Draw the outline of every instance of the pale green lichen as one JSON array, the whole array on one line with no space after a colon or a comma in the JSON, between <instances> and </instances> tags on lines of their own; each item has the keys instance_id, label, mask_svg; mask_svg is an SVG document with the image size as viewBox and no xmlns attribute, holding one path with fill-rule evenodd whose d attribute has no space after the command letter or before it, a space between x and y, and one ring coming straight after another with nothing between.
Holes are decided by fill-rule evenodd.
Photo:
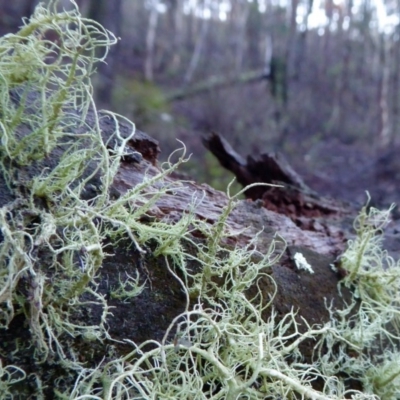
<instances>
[{"instance_id":1,"label":"pale green lichen","mask_svg":"<svg viewBox=\"0 0 400 400\"><path fill-rule=\"evenodd\" d=\"M328 304L332 320L324 326L311 326L303 319L301 329L294 309L279 320L271 305L277 288L268 272L284 248L284 241L277 237L263 254L257 249L257 235L246 247L226 249L221 243L231 234L227 221L239 195L228 196L228 203L215 225L195 219L196 197L178 222L161 221L145 224L139 220L168 191L186 190L178 183L166 183L164 178L179 165L169 161L157 176L149 177L117 199L110 198L110 189L128 141L136 132L132 123L130 136L124 138L118 128L119 115L107 114L115 123L114 141L103 143L90 82L94 62L98 61L96 47L107 49L116 39L98 24L81 17L77 8L57 14L55 1L47 8L40 6L16 35L8 35L0 40L0 84L1 130L0 162L4 176L18 199L0 208L0 223L3 239L0 249L0 323L6 329L17 313L25 313L36 348L35 360L38 364L50 359L62 366L76 380L68 389L55 383L54 394L63 399L239 399L306 398L322 400L353 399L400 399L398 335L400 266L380 248L380 234L390 213L364 208L356 222L356 236L341 259L341 267L346 275L341 284L350 287L354 294L352 303L340 311ZM154 256L165 257L166 268L179 283L186 298L185 311L173 320L161 341L149 340L143 343L125 342L132 346L131 353L91 367L84 366L60 338L64 335L74 338L80 334L85 342L100 341L109 335L105 327L109 310L107 300L97 292L96 277L105 257L104 239L116 243L121 237L130 239L137 250L142 253L149 240L154 244ZM20 183L15 178L18 168L42 160L60 145L65 152L56 166ZM26 374L17 364L3 367L0 360L0 396L12 399L17 384L26 379ZM72 313L93 302L101 306L103 311L99 325L89 326L71 320ZM123 299L138 295L143 288L138 277L127 276L110 295ZM89 200L84 197L85 187L99 172L102 178L98 194ZM314 361L304 362L299 347L305 340L315 340ZM348 378L362 382L363 393L345 388ZM85 117L90 107L97 117L94 126L87 125ZM260 283L269 279L275 292L264 293ZM206 238L196 242L190 234L195 229ZM43 399L42 383L36 375L38 397ZM20 95L18 106L10 99L10 90ZM15 340L15 356L27 344ZM49 31L57 33L55 42L45 39ZM320 392L311 386L316 378L322 383ZM26 295L16 289L22 281L27 288ZM29 127L24 136L17 133L22 125ZM257 288L252 299L247 298L249 288ZM18 185L24 185L25 197L19 194ZM271 317L263 318L267 309ZM46 254L44 261L37 255Z\"/></svg>"},{"instance_id":2,"label":"pale green lichen","mask_svg":"<svg viewBox=\"0 0 400 400\"><path fill-rule=\"evenodd\" d=\"M97 171L109 171L114 161L112 157L105 157L106 150L99 129L88 129L81 135L70 134L70 127L78 125L84 127L86 111L92 105L90 76L93 72L94 52L97 47L103 47L106 54L108 45L115 41L112 35L100 26L81 18L77 9L59 14L55 13L55 4L50 4L49 9L38 6L35 13L15 35L8 35L1 39L0 75L2 82L0 93L2 114L1 123L1 162L4 175L13 189L23 184L27 190L26 197L2 208L0 212L0 221L4 239L0 250L2 287L0 298L8 307L2 309L1 324L7 328L13 317L16 305L24 310L29 322L38 360L45 360L52 351L66 357L58 338L64 331L73 336L90 331L97 331L98 336L105 336L106 332L103 326L108 310L105 300L88 287L88 283L93 279L104 258L102 245L105 235L87 211L88 203L80 199L86 181L91 178L81 179L87 168L87 159L97 158L99 163L92 175ZM62 305L78 298L84 291L90 291L104 307L103 319L98 327L75 326L69 319L71 308L66 311ZM65 145L66 151L54 170L44 170L41 174L22 182L16 181L15 172L18 167L30 164L47 156L60 144ZM26 298L15 298L15 288L21 278L27 281L29 294ZM36 255L38 251L48 253L49 263L42 264ZM20 100L17 106L10 99L10 90L19 94ZM85 265L84 271L77 268L76 257L81 257ZM49 32L55 32L57 39L53 42L44 39ZM45 199L47 207L37 207L36 198ZM29 133L17 134L18 129L24 126L29 127ZM102 195L92 203L102 202ZM80 109L81 115L76 115L76 109ZM77 301L75 307L82 306ZM88 145L83 147L84 139ZM50 275L53 283L48 282Z\"/></svg>"},{"instance_id":3,"label":"pale green lichen","mask_svg":"<svg viewBox=\"0 0 400 400\"><path fill-rule=\"evenodd\" d=\"M365 304L356 300L344 310L331 309L332 321L324 326L313 327L302 321L308 330L301 334L294 310L278 321L274 312L266 322L260 315L271 303L263 301L261 292L251 301L244 296L244 291L258 280L275 261L273 248L260 262L252 264L251 260L257 251L254 246L258 238L246 249L233 249L227 256L219 257L223 250L218 243L228 231L224 221L233 202L230 202L219 222L211 229L215 234L209 238L213 245L199 246L198 260L203 266L202 271L192 275L186 268L185 280L180 279L168 265L173 275L180 281L188 303L185 311L172 322L162 342L149 341L141 344L131 343L134 350L122 360L116 360L96 372L105 383L104 390L100 396L92 395L84 398L99 399L147 399L151 398L208 399L306 398L328 400L349 398L356 399L399 399L399 393L396 343L399 338L385 328L391 318L378 319L376 304L365 299ZM316 343L314 364L304 363L298 346L306 339L314 339ZM364 393L353 390L346 390L345 381L351 378L362 381ZM359 249L352 244L361 242L356 238L342 258L347 259L354 254L358 257ZM318 378L324 382L323 389L320 393L311 387L312 382ZM195 286L198 300L190 312L189 303L193 297L189 292ZM363 235L372 227L368 224L362 224L357 235ZM168 333L176 329L175 343L167 343ZM142 351L143 347L153 345L153 350ZM222 278L217 285L213 280L214 277ZM378 216L378 212L373 210L371 215ZM366 268L365 259L359 262ZM211 258L207 248L212 248ZM370 235L371 240L375 241L375 235ZM87 380L82 376L82 384Z\"/></svg>"},{"instance_id":4,"label":"pale green lichen","mask_svg":"<svg viewBox=\"0 0 400 400\"><path fill-rule=\"evenodd\" d=\"M116 240L123 235L129 236L139 252L144 252L139 242L146 242L147 230L157 231L157 226L149 227L139 223L139 219L160 196L172 187L160 186L152 193L149 189L179 165L170 165L158 175L147 179L115 201L110 198L110 188L126 150L126 144L135 135L135 126L128 121L132 133L123 137L119 129L119 120L124 118L104 111L101 117L114 119L116 129L113 137L103 141L95 105L93 101L90 77L94 70L94 61L103 61L109 46L116 42L115 37L95 22L82 18L75 3L73 10L57 13L55 1L46 8L39 4L34 14L15 35L8 35L0 40L0 71L1 129L0 164L10 189L18 199L0 208L0 224L3 238L0 249L0 303L0 326L7 329L17 312L25 314L29 323L37 362L43 362L56 353L62 360L68 358L60 340L61 335L89 337L100 339L109 337L104 325L110 309L104 297L96 291L95 279L106 255L103 248L105 239ZM95 301L104 309L99 324L88 326L70 321L72 315ZM27 175L22 182L17 179L17 171L27 165L34 165L48 156L55 157L54 149L62 150L62 156L56 165L32 176ZM140 293L141 285L135 286L135 279L121 284L121 288L115 288L117 295L133 296ZM84 196L86 187L95 176L101 177L97 195L89 199ZM160 242L181 232L178 226L168 225ZM89 108L96 117L93 126L85 120ZM22 280L27 292L25 296L15 289ZM57 35L54 41L45 40L47 34ZM71 365L75 370L80 364L72 361ZM11 98L12 93L19 99L18 104ZM95 56L100 48L104 53L99 57ZM93 300L81 300L84 294ZM19 192L22 186L24 191L23 197Z\"/></svg>"},{"instance_id":5,"label":"pale green lichen","mask_svg":"<svg viewBox=\"0 0 400 400\"><path fill-rule=\"evenodd\" d=\"M142 293L145 287L145 283L141 285L140 282L140 277L138 271L135 278L126 273L127 278L125 280L121 280L121 277L119 277L119 286L111 289L110 294L111 298L116 299L129 300L129 299L137 296Z\"/></svg>"},{"instance_id":6,"label":"pale green lichen","mask_svg":"<svg viewBox=\"0 0 400 400\"><path fill-rule=\"evenodd\" d=\"M5 400L12 399L13 397L12 389L13 385L17 384L25 379L26 379L26 373L20 368L14 365L10 365L3 367L1 358L0 360L0 398Z\"/></svg>"},{"instance_id":7,"label":"pale green lichen","mask_svg":"<svg viewBox=\"0 0 400 400\"><path fill-rule=\"evenodd\" d=\"M400 398L400 371L397 367L399 358L399 351L398 347L400 339L398 324L400 313L399 303L400 273L400 262L395 262L382 247L382 232L389 221L391 208L385 212L365 206L355 222L356 238L349 242L347 251L342 255L340 267L345 276L339 285L350 287L353 292L353 300L344 310L334 310L330 307L332 331L319 342L317 355L323 375L345 374L346 378L359 380L362 384L365 394L386 400Z\"/></svg>"}]
</instances>

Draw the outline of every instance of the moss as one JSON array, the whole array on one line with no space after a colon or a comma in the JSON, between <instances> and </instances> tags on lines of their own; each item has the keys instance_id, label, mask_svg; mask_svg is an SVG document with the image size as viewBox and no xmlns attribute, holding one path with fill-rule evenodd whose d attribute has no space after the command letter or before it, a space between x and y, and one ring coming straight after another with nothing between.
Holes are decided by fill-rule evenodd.
<instances>
[{"instance_id":1,"label":"moss","mask_svg":"<svg viewBox=\"0 0 400 400\"><path fill-rule=\"evenodd\" d=\"M123 76L119 76L116 83L117 88L113 96L113 104L116 109L120 110L126 115L131 115L139 126L147 126L156 119L163 113L169 113L169 108L167 102L161 89L152 82L140 80Z\"/></svg>"},{"instance_id":2,"label":"moss","mask_svg":"<svg viewBox=\"0 0 400 400\"><path fill-rule=\"evenodd\" d=\"M190 176L196 176L198 181L207 183L212 187L216 189L221 191L225 191L230 182L234 179L234 175L229 171L225 170L220 164L216 158L210 152L206 152L203 156L200 162L204 167L204 168L199 169L199 161L195 160L190 160L181 168ZM235 180L232 186L232 191L240 191L241 187Z\"/></svg>"}]
</instances>

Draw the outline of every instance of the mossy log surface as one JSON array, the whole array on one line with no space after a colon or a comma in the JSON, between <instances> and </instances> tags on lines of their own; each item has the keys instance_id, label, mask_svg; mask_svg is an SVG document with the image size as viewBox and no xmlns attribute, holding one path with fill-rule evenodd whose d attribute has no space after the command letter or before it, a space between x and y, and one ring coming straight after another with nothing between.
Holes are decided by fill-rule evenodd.
<instances>
[{"instance_id":1,"label":"mossy log surface","mask_svg":"<svg viewBox=\"0 0 400 400\"><path fill-rule=\"evenodd\" d=\"M266 251L277 233L284 238L288 246L278 264L272 267L271 273L278 287L277 295L274 300L274 308L282 317L293 308L298 310L299 321L303 316L310 324L328 321L329 315L325 305L328 300L340 307L344 299L349 299L348 292L341 298L337 292L337 283L341 276L332 270L331 265L345 248L346 240L351 234L351 226L355 213L350 209L338 204L336 213L331 212L327 215L314 216L298 215L296 221L290 216L265 208L262 201L242 200L227 219L231 235L226 238L225 248L244 246L259 232L258 250L262 253ZM118 247L105 246L108 254L100 271L98 291L106 296L112 311L107 320L110 336L121 343L106 341L94 344L83 338L70 338L66 335L65 340L82 362L93 365L103 358L109 359L129 351L130 346L121 341L126 338L138 344L149 339L160 340L173 319L185 309L185 298L178 283L169 273L164 264L164 257L154 257L150 248L144 256L126 242L121 241ZM166 194L157 201L145 218L168 222L179 221L193 197L204 198L195 211L198 219L214 224L228 201L226 195L208 186L189 181L181 181L186 190ZM142 181L145 175L150 177L160 173L156 159L160 150L156 141L144 133L137 131L133 139L128 143L132 151L132 157L125 157L114 181L112 195L117 198ZM44 160L25 167L19 167L19 188L10 191L6 184L4 177L0 174L0 207L17 200L23 200L25 180L40 173L46 168L54 167L64 150L61 144ZM30 341L30 329L22 314L16 316L7 330L0 331L0 349L4 364L16 363L16 337L25 342ZM120 273L127 273L133 277L138 271L146 286L141 294L128 301L109 298L110 289L117 286ZM22 361L20 353L18 364L28 372L39 374L42 380L51 387L51 382L60 375L59 368L54 369L48 360L38 368L28 350ZM73 317L94 324L99 322L102 310L97 306L87 307L86 311ZM312 266L314 274L298 270L293 260L293 255L300 251ZM112 136L115 129L115 123L105 115L100 121L104 141ZM96 176L87 187L86 194L89 198L96 195L96 185L100 185L100 177ZM270 280L264 279L259 284L266 298L273 290ZM304 357L310 357L313 343L303 344ZM200 232L193 231L193 235L199 242L203 239ZM89 125L94 123L94 115L89 112L87 118ZM122 134L130 130L121 123L120 128ZM23 135L27 127L21 126L18 134ZM189 263L188 268L195 269L199 267ZM27 290L21 282L19 290ZM275 188L277 197L282 189ZM252 298L252 288L247 292ZM167 177L167 181L175 178Z\"/></svg>"}]
</instances>

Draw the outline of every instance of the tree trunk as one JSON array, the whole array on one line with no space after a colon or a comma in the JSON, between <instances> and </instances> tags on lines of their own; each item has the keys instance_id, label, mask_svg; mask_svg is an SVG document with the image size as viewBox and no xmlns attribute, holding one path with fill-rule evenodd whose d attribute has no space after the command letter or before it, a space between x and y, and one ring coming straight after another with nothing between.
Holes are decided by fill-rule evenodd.
<instances>
[{"instance_id":1,"label":"tree trunk","mask_svg":"<svg viewBox=\"0 0 400 400\"><path fill-rule=\"evenodd\" d=\"M121 34L122 20L122 0L115 0L111 1L105 0L92 0L90 3L88 13L88 17L97 21L110 31L114 33L118 40L116 44L110 48L106 63L101 63L98 68L99 74L96 84L96 96L98 104L101 108L107 108L111 105L116 73L117 73L116 67L118 64L118 59L120 47L119 38Z\"/></svg>"},{"instance_id":2,"label":"tree trunk","mask_svg":"<svg viewBox=\"0 0 400 400\"><path fill-rule=\"evenodd\" d=\"M389 107L388 101L389 93L390 76L391 54L391 47L390 38L386 38L383 34L380 37L381 70L379 97L380 119L379 129L378 148L385 148L390 142L392 138L392 130L390 122Z\"/></svg>"},{"instance_id":3,"label":"tree trunk","mask_svg":"<svg viewBox=\"0 0 400 400\"><path fill-rule=\"evenodd\" d=\"M400 138L400 79L398 71L400 71L400 44L398 40L392 44L393 48L393 65L392 70L393 72L391 89L392 97L392 125L393 129L392 138L392 145L396 144L398 136ZM400 27L398 26L396 30L398 36L400 33Z\"/></svg>"},{"instance_id":4,"label":"tree trunk","mask_svg":"<svg viewBox=\"0 0 400 400\"><path fill-rule=\"evenodd\" d=\"M184 32L184 23L183 4L183 0L174 0L171 9L174 30L173 37L173 41L171 65L172 70L176 71L180 68L182 60L183 46L184 42L183 38Z\"/></svg>"},{"instance_id":5,"label":"tree trunk","mask_svg":"<svg viewBox=\"0 0 400 400\"><path fill-rule=\"evenodd\" d=\"M148 81L152 81L154 77L154 66L155 50L156 32L158 23L159 13L157 8L159 0L153 0L150 7L148 27L146 37L146 54L144 70L144 76Z\"/></svg>"},{"instance_id":6,"label":"tree trunk","mask_svg":"<svg viewBox=\"0 0 400 400\"><path fill-rule=\"evenodd\" d=\"M249 15L250 9L250 5L246 2L241 1L237 1L233 4L237 6L236 7L234 15L234 27L235 31L233 34L235 38L235 69L236 73L241 73L243 66L243 59L245 54L246 48L246 26Z\"/></svg>"},{"instance_id":7,"label":"tree trunk","mask_svg":"<svg viewBox=\"0 0 400 400\"><path fill-rule=\"evenodd\" d=\"M198 66L202 53L204 49L204 45L208 31L210 22L209 18L205 18L205 14L204 16L201 22L201 29L196 39L195 46L188 68L184 77L184 83L187 85L192 81L194 73ZM207 9L208 11L209 0L203 0L203 15Z\"/></svg>"}]
</instances>

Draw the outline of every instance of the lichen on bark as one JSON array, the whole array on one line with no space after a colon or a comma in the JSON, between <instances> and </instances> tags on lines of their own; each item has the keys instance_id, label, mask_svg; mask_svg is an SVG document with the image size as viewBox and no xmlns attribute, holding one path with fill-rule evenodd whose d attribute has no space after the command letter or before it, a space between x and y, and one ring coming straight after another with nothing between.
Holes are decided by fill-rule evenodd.
<instances>
[{"instance_id":1,"label":"lichen on bark","mask_svg":"<svg viewBox=\"0 0 400 400\"><path fill-rule=\"evenodd\" d=\"M398 266L376 250L376 233L381 227L379 213L363 215L357 228L360 241L354 241L342 258L342 273L350 277L343 281L341 294L336 290L337 276L330 268L330 257L316 253L311 238L304 236L300 246L284 242L299 229L282 216L239 200L237 195L224 195L207 187L176 180L170 176L184 159L184 152L178 153L178 162L156 165L157 145L122 116L96 110L90 81L94 61L101 61L116 38L93 21L83 19L77 9L57 13L55 1L47 8L40 5L16 35L8 35L0 40L1 173L0 236L0 393L2 398L23 397L75 399L169 399L308 398L325 400L346 399L398 398L397 331L386 327L398 321ZM291 254L302 253L315 273L289 268ZM238 222L239 214L246 216L247 226ZM98 46L104 50L103 56L96 56ZM51 31L54 40L46 39Z\"/></svg>"}]
</instances>

